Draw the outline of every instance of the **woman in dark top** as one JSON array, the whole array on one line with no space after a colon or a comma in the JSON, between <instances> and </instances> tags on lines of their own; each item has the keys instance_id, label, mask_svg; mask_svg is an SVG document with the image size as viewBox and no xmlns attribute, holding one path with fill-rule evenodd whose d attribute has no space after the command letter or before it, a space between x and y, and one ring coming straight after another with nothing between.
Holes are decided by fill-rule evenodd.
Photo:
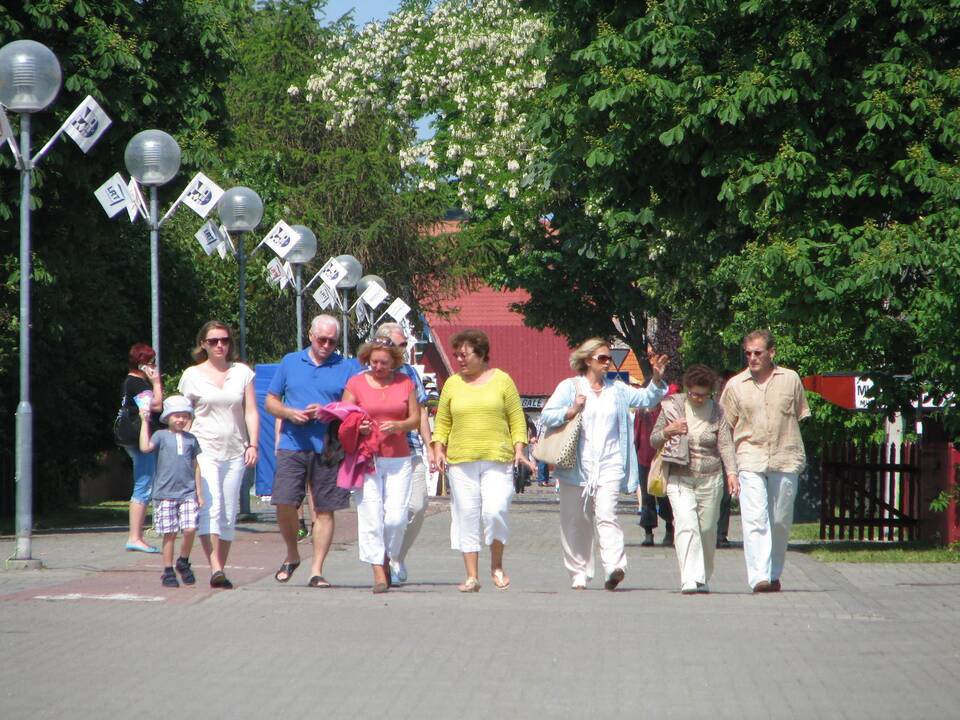
<instances>
[{"instance_id":1,"label":"woman in dark top","mask_svg":"<svg viewBox=\"0 0 960 720\"><path fill-rule=\"evenodd\" d=\"M152 553L160 553L159 549L146 543L143 537L143 526L147 505L151 499L152 483L155 467L155 456L150 453L142 453L137 446L123 446L133 462L133 491L129 506L129 532L125 550ZM136 343L130 349L128 356L128 373L123 382L123 402L125 406L134 406L138 395L145 392L152 392L149 408L153 414L151 422L155 424L159 422L159 413L162 409L163 399L162 383L155 364L156 354L152 347L143 343Z\"/></svg>"}]
</instances>

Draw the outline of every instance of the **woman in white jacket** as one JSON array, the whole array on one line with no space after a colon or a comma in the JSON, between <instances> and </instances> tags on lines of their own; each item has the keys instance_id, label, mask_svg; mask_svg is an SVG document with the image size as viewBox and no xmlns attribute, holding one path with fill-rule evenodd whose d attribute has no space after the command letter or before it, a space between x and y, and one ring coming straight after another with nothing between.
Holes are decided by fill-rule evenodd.
<instances>
[{"instance_id":1,"label":"woman in white jacket","mask_svg":"<svg viewBox=\"0 0 960 720\"><path fill-rule=\"evenodd\" d=\"M624 578L626 565L623 534L616 516L616 507L622 484L632 493L638 482L638 466L634 447L631 408L653 408L661 401L667 389L662 377L668 358L663 354L652 359L652 377L648 388L636 389L607 377L611 359L609 343L601 338L590 338L571 353L570 364L577 375L560 383L542 411L541 418L545 427L558 427L582 414L576 458L573 468L557 468L554 473L559 482L562 545L565 565L570 575L573 589L584 589L594 573L594 537L598 541L607 590L614 590Z\"/></svg>"}]
</instances>

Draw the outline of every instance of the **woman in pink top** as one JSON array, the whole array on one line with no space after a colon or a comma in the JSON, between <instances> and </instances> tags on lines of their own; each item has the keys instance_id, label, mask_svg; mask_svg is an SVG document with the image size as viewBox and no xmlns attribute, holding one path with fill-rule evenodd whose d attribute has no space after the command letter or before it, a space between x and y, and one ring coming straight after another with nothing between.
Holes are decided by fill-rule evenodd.
<instances>
[{"instance_id":1,"label":"woman in pink top","mask_svg":"<svg viewBox=\"0 0 960 720\"><path fill-rule=\"evenodd\" d=\"M389 561L399 556L403 542L411 484L412 466L406 433L419 427L420 410L413 384L409 378L396 370L403 364L403 352L390 339L381 337L362 345L357 356L360 362L369 366L368 370L352 377L347 383L343 397L344 402L356 404L367 412L371 419L359 425L361 434L369 435L375 428L381 439L375 459L375 471L365 476L362 486L357 492L358 543L360 560L371 564L374 578L373 593L383 593L389 588Z\"/></svg>"}]
</instances>

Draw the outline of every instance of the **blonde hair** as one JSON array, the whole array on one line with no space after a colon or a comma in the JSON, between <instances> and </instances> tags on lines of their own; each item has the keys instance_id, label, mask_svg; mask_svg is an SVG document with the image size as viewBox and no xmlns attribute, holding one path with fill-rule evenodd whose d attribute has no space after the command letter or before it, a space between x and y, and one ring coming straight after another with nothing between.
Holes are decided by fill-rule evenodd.
<instances>
[{"instance_id":1,"label":"blonde hair","mask_svg":"<svg viewBox=\"0 0 960 720\"><path fill-rule=\"evenodd\" d=\"M362 364L367 365L373 351L379 350L388 352L393 360L393 368L396 369L402 366L404 362L404 354L402 349L394 344L389 338L383 337L378 337L361 345L357 352L357 358Z\"/></svg>"},{"instance_id":2,"label":"blonde hair","mask_svg":"<svg viewBox=\"0 0 960 720\"><path fill-rule=\"evenodd\" d=\"M570 355L570 365L573 370L579 374L585 373L587 369L586 360L592 356L599 347L609 346L609 341L599 337L593 337L580 344Z\"/></svg>"},{"instance_id":3,"label":"blonde hair","mask_svg":"<svg viewBox=\"0 0 960 720\"><path fill-rule=\"evenodd\" d=\"M395 322L387 322L380 325L377 329L374 337L384 337L391 338L394 333L398 332L405 336L405 332L400 324Z\"/></svg>"}]
</instances>

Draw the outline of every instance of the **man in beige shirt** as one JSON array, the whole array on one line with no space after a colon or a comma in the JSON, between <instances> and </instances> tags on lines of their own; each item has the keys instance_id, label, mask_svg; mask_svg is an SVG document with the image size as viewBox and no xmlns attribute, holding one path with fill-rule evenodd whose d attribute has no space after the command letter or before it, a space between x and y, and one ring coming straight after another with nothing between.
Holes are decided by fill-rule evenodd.
<instances>
[{"instance_id":1,"label":"man in beige shirt","mask_svg":"<svg viewBox=\"0 0 960 720\"><path fill-rule=\"evenodd\" d=\"M796 372L774 365L775 342L769 330L756 330L743 339L748 368L728 381L721 399L727 421L731 426L739 471L737 482L730 488L733 495L739 493L745 558L749 583L754 592L778 592L781 588L780 581L792 522L798 477L806 462L798 421L810 415L803 386Z\"/></svg>"}]
</instances>

